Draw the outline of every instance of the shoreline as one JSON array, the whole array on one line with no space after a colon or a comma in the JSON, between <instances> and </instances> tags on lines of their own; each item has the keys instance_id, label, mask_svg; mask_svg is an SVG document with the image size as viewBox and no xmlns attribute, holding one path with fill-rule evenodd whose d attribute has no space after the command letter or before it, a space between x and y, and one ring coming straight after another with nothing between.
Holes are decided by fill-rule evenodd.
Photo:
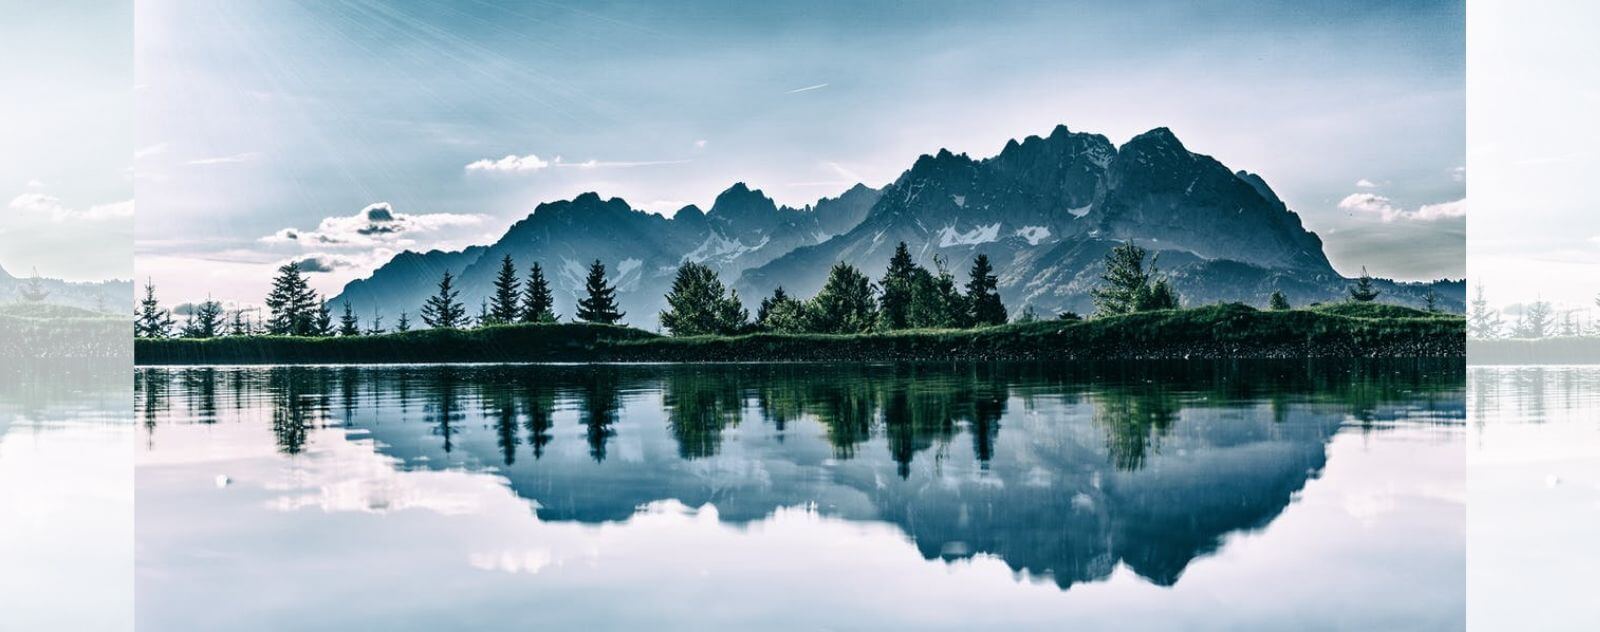
<instances>
[{"instance_id":1,"label":"shoreline","mask_svg":"<svg viewBox=\"0 0 1600 632\"><path fill-rule=\"evenodd\" d=\"M629 327L572 323L494 326L471 330L429 330L372 336L317 338L254 336L205 339L139 339L135 345L135 366L306 364L323 365L522 362L569 363L852 362L1048 360L1057 361L1390 358L1466 358L1464 319L1389 306L1342 306L1273 312L1236 305L1220 305L1189 309L1159 311L1083 321L1040 321L966 330L916 330L863 334L790 334L758 333L735 336L668 337ZM1346 315L1354 309L1372 315Z\"/></svg>"}]
</instances>

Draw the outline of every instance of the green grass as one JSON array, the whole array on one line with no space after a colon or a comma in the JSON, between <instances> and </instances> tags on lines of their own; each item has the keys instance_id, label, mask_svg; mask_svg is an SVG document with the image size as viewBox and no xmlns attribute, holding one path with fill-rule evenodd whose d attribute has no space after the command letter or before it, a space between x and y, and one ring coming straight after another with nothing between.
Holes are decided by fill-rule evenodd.
<instances>
[{"instance_id":1,"label":"green grass","mask_svg":"<svg viewBox=\"0 0 1600 632\"><path fill-rule=\"evenodd\" d=\"M137 340L135 355L139 364L374 363L548 361L556 362L867 361L967 359L1062 359L1377 357L1463 357L1465 347L1463 318L1389 306L1330 306L1278 312L1260 311L1244 305L1217 305L1190 309L1159 311L1076 322L1042 321L967 330L916 330L848 335L762 333L736 336L668 337L626 327L571 323L497 326L465 331L424 331L347 338L229 337L206 340Z\"/></svg>"},{"instance_id":2,"label":"green grass","mask_svg":"<svg viewBox=\"0 0 1600 632\"><path fill-rule=\"evenodd\" d=\"M125 362L130 352L131 320L127 316L105 314L71 307L43 304L13 303L0 306L0 359L45 358L122 358Z\"/></svg>"}]
</instances>

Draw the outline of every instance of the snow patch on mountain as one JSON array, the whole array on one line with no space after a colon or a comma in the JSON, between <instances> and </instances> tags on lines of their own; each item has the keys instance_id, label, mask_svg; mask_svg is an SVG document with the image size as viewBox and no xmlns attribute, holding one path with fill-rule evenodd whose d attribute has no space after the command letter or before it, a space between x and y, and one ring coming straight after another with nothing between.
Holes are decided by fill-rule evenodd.
<instances>
[{"instance_id":1,"label":"snow patch on mountain","mask_svg":"<svg viewBox=\"0 0 1600 632\"><path fill-rule=\"evenodd\" d=\"M1030 246L1035 246L1052 234L1047 227L1041 226L1027 226L1016 231L1015 234L1028 242Z\"/></svg>"},{"instance_id":2,"label":"snow patch on mountain","mask_svg":"<svg viewBox=\"0 0 1600 632\"><path fill-rule=\"evenodd\" d=\"M956 205L961 208L965 208L966 204L966 196L962 195L952 195L952 199Z\"/></svg>"},{"instance_id":3,"label":"snow patch on mountain","mask_svg":"<svg viewBox=\"0 0 1600 632\"><path fill-rule=\"evenodd\" d=\"M1068 213L1077 218L1081 218L1087 215L1090 210L1091 210L1092 204L1076 208L1072 208L1067 210Z\"/></svg>"},{"instance_id":4,"label":"snow patch on mountain","mask_svg":"<svg viewBox=\"0 0 1600 632\"><path fill-rule=\"evenodd\" d=\"M953 225L947 226L939 231L939 247L946 248L963 245L975 245L997 241L1001 224L995 223L984 226L979 226L967 232L958 232Z\"/></svg>"}]
</instances>

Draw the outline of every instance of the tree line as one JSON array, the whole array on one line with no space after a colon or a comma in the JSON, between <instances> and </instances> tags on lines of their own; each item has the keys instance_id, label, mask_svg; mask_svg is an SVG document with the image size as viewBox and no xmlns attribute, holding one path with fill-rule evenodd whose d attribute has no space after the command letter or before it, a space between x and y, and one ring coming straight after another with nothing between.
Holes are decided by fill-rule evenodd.
<instances>
[{"instance_id":1,"label":"tree line","mask_svg":"<svg viewBox=\"0 0 1600 632\"><path fill-rule=\"evenodd\" d=\"M943 257L935 256L932 269L916 264L905 242L899 242L882 277L875 281L851 264L839 262L832 267L820 291L809 299L792 296L781 286L760 301L753 318L736 291L723 283L711 266L687 261L678 268L659 318L662 328L674 336L735 335L756 332L854 334L912 329L961 329L1039 320L1030 305L1012 318L998 291L998 277L986 254L975 256L964 285L950 272ZM219 302L209 299L193 306L181 327L160 305L150 282L135 311L135 334L145 338L183 337L194 338L255 334L320 337L388 334L380 313L363 322L347 301L336 317L329 302L318 295L296 261L280 267L264 302L269 314L261 323L247 317L242 309L227 313ZM490 296L482 301L474 317L460 299L456 276L444 271L434 292L416 312L429 329L458 329L518 323L557 323L561 317L554 310L554 296L541 266L534 262L523 279L511 255L504 256ZM1101 283L1091 291L1096 317L1181 308L1181 297L1144 248L1128 242L1113 248L1105 257ZM625 317L603 261L592 262L574 316L580 322L614 325ZM1349 291L1352 300L1366 302L1380 296L1366 270ZM1268 299L1270 310L1290 310L1287 298L1276 290ZM410 311L402 311L393 326L394 333L412 330ZM1065 311L1055 318L1080 321L1080 314Z\"/></svg>"},{"instance_id":2,"label":"tree line","mask_svg":"<svg viewBox=\"0 0 1600 632\"><path fill-rule=\"evenodd\" d=\"M1556 337L1600 336L1600 321L1586 323L1580 316L1580 310L1570 309L1559 311L1548 301L1538 300L1522 305L1514 320L1507 320L1500 310L1491 307L1485 295L1484 286L1480 283L1475 286L1474 297L1469 301L1466 319L1469 338L1481 340L1506 339L1534 339ZM1595 306L1600 306L1600 296L1594 300Z\"/></svg>"}]
</instances>

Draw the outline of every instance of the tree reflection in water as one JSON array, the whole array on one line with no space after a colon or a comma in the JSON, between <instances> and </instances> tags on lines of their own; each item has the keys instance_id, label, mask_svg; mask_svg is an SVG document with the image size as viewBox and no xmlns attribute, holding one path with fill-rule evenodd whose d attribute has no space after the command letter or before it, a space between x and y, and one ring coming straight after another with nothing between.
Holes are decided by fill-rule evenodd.
<instances>
[{"instance_id":1,"label":"tree reflection in water","mask_svg":"<svg viewBox=\"0 0 1600 632\"><path fill-rule=\"evenodd\" d=\"M658 500L717 506L719 519L735 524L763 520L782 507L807 507L831 517L894 523L928 559L962 559L983 553L1062 586L1106 578L1119 562L1158 585L1175 583L1192 560L1218 548L1228 533L1265 526L1326 463L1326 443L1348 421L1375 433L1400 418L1456 423L1464 417L1463 369L1459 362L1331 362L1048 364L477 366L142 370L136 383L138 408L152 435L158 420L179 417L201 423L243 415L217 411L216 390L221 383L245 409L268 407L279 453L301 455L335 408L346 431L370 431L373 447L406 466L491 471L533 505L542 520L624 521ZM581 435L576 451L554 449ZM170 400L184 402L183 416L171 410ZM612 458L613 443L626 447L621 458Z\"/></svg>"}]
</instances>

